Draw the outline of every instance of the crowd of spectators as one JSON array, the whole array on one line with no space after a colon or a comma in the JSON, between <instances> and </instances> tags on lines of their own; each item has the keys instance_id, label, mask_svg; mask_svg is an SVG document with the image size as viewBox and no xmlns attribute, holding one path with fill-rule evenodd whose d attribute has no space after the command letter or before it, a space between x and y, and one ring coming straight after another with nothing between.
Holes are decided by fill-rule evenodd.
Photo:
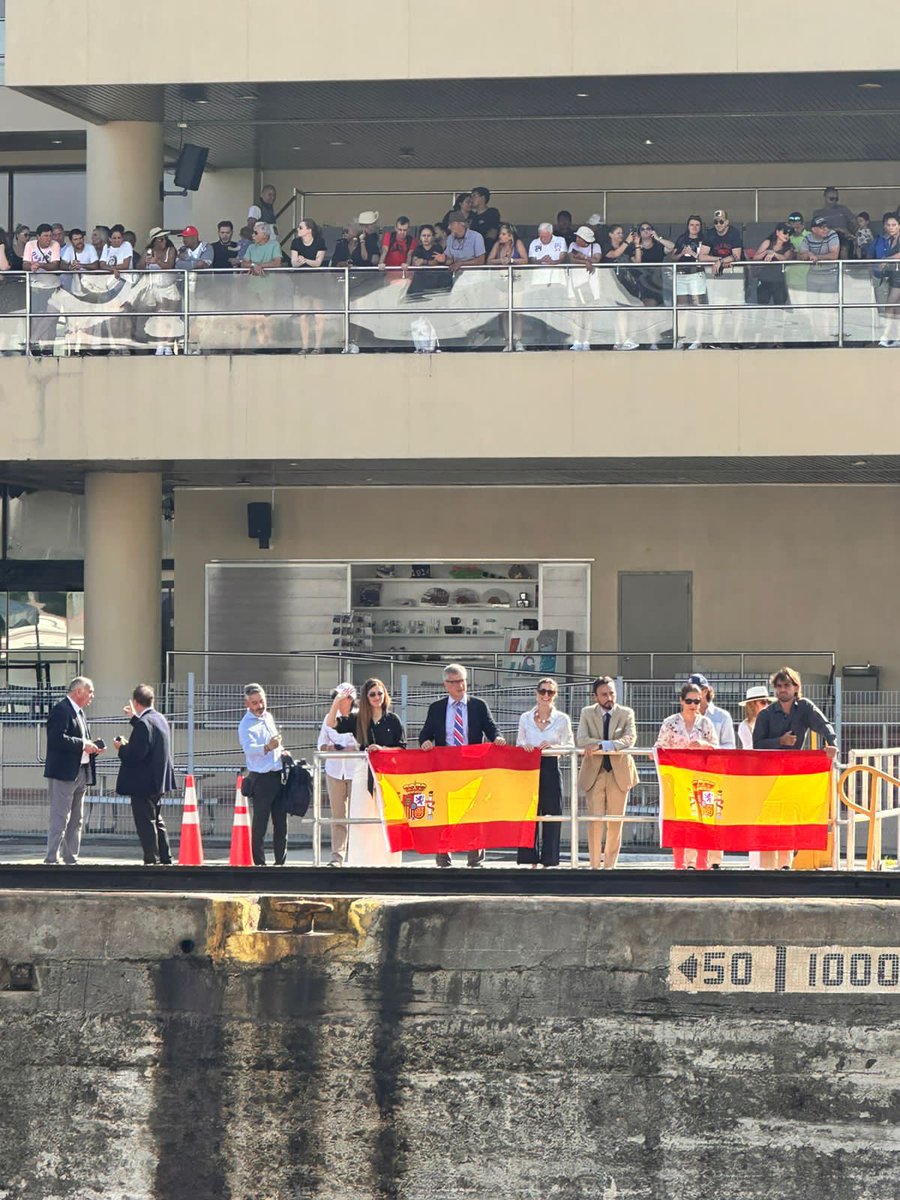
<instances>
[{"instance_id":1,"label":"crowd of spectators","mask_svg":"<svg viewBox=\"0 0 900 1200\"><path fill-rule=\"evenodd\" d=\"M539 224L533 237L524 236L491 202L491 191L482 185L457 195L454 205L440 220L413 228L408 216L399 216L391 229L383 230L378 210L364 210L345 228L330 252L322 229L312 217L299 220L293 238L278 231L275 188L267 184L236 235L233 221L224 218L208 241L193 224L178 231L156 227L142 238L120 223L67 230L60 224L17 225L10 235L0 228L0 272L29 272L47 279L32 279L33 316L40 320L51 292L83 272L121 276L123 272L228 270L259 278L274 270L344 267L354 272L376 270L410 279L409 295L450 288L461 269L486 265L579 268L573 286L576 296L582 288L588 305L586 282L598 265L612 268L620 285L647 308L671 302L664 294L662 271L639 268L676 262L675 302L682 307L707 305L707 280L741 264L745 303L776 306L789 304L786 263L804 263L804 286L810 292L833 293L837 291L837 259L873 260L872 274L885 321L880 346L900 346L900 223L896 212L886 212L876 235L867 212L855 213L840 202L838 190L829 186L808 221L799 210L792 211L755 245L748 243L725 209L716 209L708 225L698 213L688 216L683 232L667 237L650 222L608 223L596 212L577 225L568 209ZM320 350L322 321L304 315L304 347ZM522 349L521 318L517 322L509 340ZM615 348L635 349L638 345L623 333ZM589 344L575 340L571 349L590 349Z\"/></svg>"}]
</instances>

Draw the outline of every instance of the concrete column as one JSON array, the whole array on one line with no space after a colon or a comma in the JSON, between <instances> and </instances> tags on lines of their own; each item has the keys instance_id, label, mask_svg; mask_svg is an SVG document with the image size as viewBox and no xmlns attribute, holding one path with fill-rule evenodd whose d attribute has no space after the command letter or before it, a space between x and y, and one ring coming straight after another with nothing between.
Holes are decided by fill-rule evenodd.
<instances>
[{"instance_id":1,"label":"concrete column","mask_svg":"<svg viewBox=\"0 0 900 1200\"><path fill-rule=\"evenodd\" d=\"M136 232L140 250L144 247L148 230L162 223L162 204L159 198L159 186L163 170L163 128L160 122L109 122L102 125L88 124L87 129L87 215L88 231L96 224L122 223Z\"/></svg>"},{"instance_id":2,"label":"concrete column","mask_svg":"<svg viewBox=\"0 0 900 1200\"><path fill-rule=\"evenodd\" d=\"M98 717L116 714L137 682L158 682L161 668L161 614L160 609L162 537L161 476L157 473L88 473L85 484L85 673L94 680L96 692L94 711Z\"/></svg>"}]
</instances>

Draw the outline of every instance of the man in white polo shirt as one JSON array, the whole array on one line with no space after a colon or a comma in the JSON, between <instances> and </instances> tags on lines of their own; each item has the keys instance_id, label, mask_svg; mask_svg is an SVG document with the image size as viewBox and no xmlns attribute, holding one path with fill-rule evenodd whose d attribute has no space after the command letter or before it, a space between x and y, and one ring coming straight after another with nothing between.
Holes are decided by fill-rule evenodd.
<instances>
[{"instance_id":1,"label":"man in white polo shirt","mask_svg":"<svg viewBox=\"0 0 900 1200\"><path fill-rule=\"evenodd\" d=\"M565 238L554 234L552 223L544 222L538 226L538 235L530 244L528 252L529 262L540 265L551 266L564 260L567 249Z\"/></svg>"}]
</instances>

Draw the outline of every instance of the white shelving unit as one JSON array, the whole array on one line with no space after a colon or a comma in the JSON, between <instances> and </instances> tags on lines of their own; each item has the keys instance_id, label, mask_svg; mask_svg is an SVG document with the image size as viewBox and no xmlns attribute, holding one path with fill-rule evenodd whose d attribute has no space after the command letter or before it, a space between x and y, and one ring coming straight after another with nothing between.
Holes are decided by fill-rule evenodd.
<instances>
[{"instance_id":1,"label":"white shelving unit","mask_svg":"<svg viewBox=\"0 0 900 1200\"><path fill-rule=\"evenodd\" d=\"M385 564L393 569L393 575L377 575L374 564L356 564L351 569L351 599L353 611L369 613L374 619L373 650L406 650L442 656L503 652L524 619L535 622L535 629L540 627L539 565L535 563L518 564L531 575L528 579L509 578L510 563L477 562L465 566L486 572L482 577L466 578L451 574L452 563L432 563L430 578L413 577L411 564ZM437 588L449 594L449 604L435 604L422 601ZM379 604L361 604L362 592L378 589ZM509 602L492 604L485 600L492 593L506 594ZM475 603L454 602L462 593L475 594ZM462 633L447 633L449 626L460 626Z\"/></svg>"}]
</instances>

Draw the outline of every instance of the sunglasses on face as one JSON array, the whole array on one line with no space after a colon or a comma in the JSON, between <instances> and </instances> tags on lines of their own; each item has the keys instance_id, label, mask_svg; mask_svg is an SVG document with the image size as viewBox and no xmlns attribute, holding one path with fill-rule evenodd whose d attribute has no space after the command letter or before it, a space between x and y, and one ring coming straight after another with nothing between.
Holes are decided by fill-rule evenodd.
<instances>
[{"instance_id":1,"label":"sunglasses on face","mask_svg":"<svg viewBox=\"0 0 900 1200\"><path fill-rule=\"evenodd\" d=\"M537 689L538 694L541 695L555 696L558 693L553 689L543 687Z\"/></svg>"},{"instance_id":2,"label":"sunglasses on face","mask_svg":"<svg viewBox=\"0 0 900 1200\"><path fill-rule=\"evenodd\" d=\"M726 225L728 223L725 221L720 219L714 220L714 225L717 227Z\"/></svg>"},{"instance_id":3,"label":"sunglasses on face","mask_svg":"<svg viewBox=\"0 0 900 1200\"><path fill-rule=\"evenodd\" d=\"M699 705L701 702L699 698L685 698L682 703L693 706Z\"/></svg>"}]
</instances>

